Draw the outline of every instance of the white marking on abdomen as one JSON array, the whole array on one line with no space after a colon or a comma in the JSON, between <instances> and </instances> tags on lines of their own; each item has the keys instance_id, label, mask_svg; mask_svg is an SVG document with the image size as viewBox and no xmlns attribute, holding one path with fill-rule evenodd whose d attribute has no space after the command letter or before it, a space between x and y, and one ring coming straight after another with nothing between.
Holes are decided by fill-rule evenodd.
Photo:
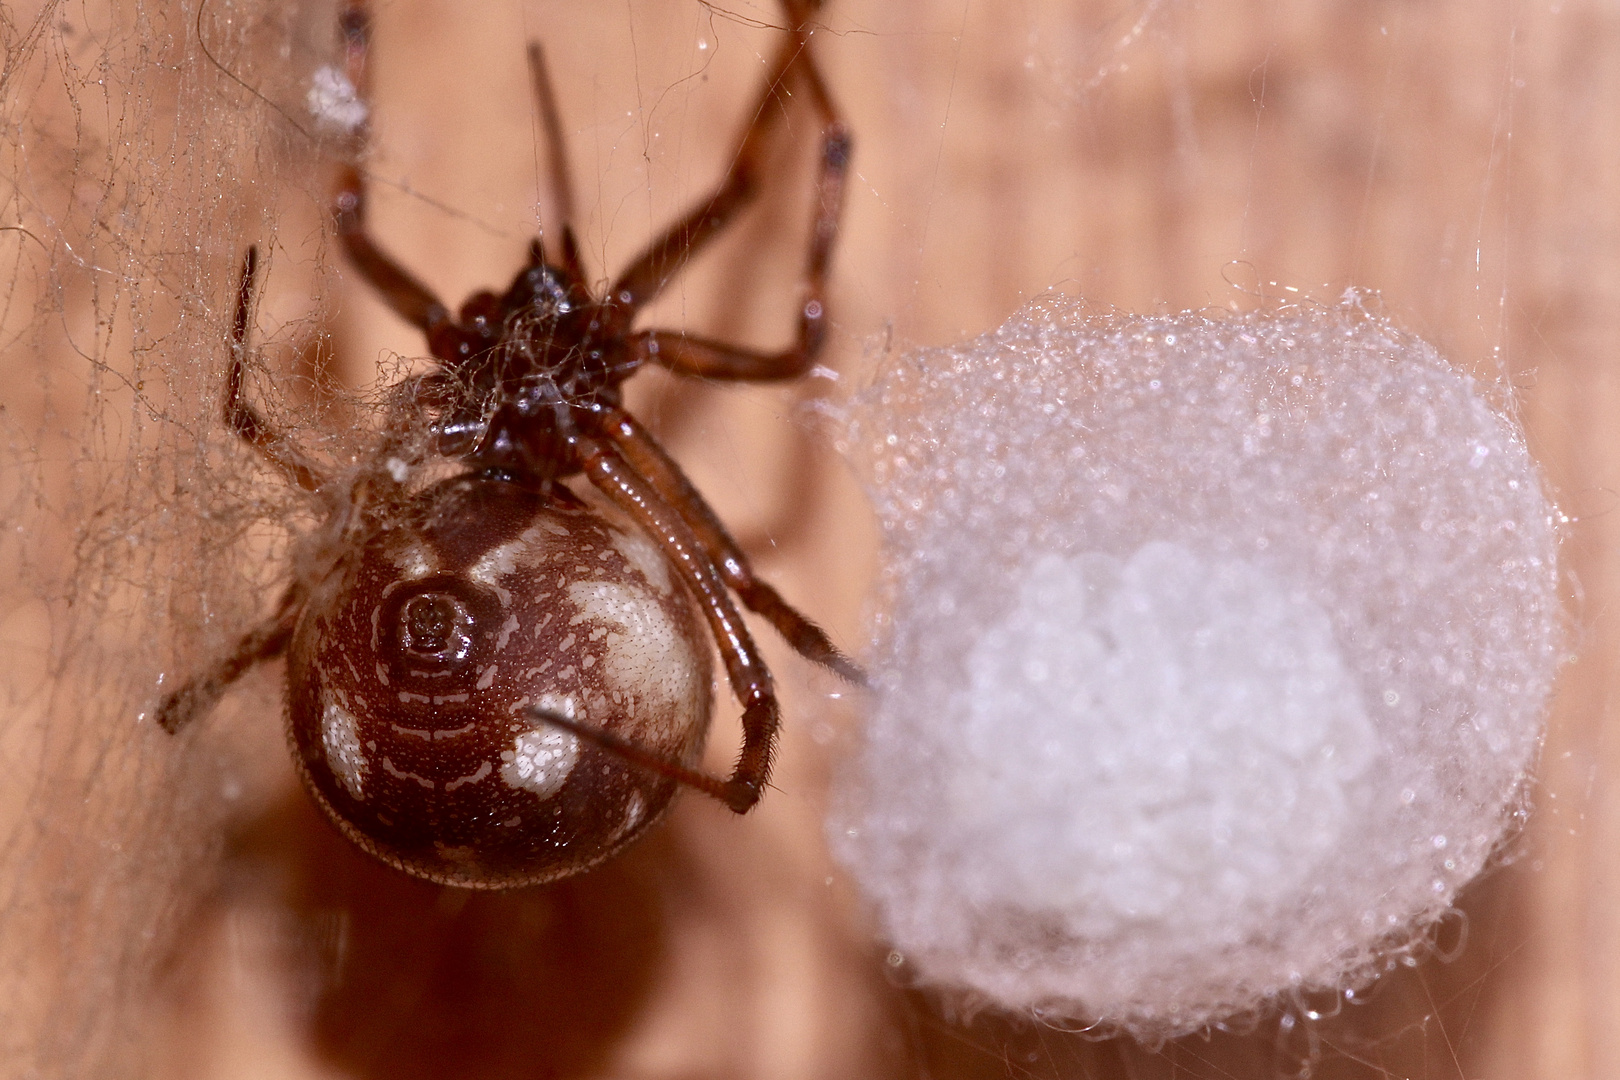
<instances>
[{"instance_id":1,"label":"white marking on abdomen","mask_svg":"<svg viewBox=\"0 0 1620 1080\"><path fill-rule=\"evenodd\" d=\"M363 801L363 785L369 766L358 738L356 718L340 704L330 701L325 707L322 718L322 741L328 765L352 797Z\"/></svg>"},{"instance_id":2,"label":"white marking on abdomen","mask_svg":"<svg viewBox=\"0 0 1620 1080\"><path fill-rule=\"evenodd\" d=\"M509 786L531 792L544 799L555 795L566 782L579 758L580 746L578 738L569 732L537 720L538 726L515 736L514 749L502 752L501 776ZM575 700L570 697L546 694L540 698L537 707L542 711L555 713L567 719L575 719L578 712Z\"/></svg>"},{"instance_id":3,"label":"white marking on abdomen","mask_svg":"<svg viewBox=\"0 0 1620 1080\"><path fill-rule=\"evenodd\" d=\"M493 766L489 761L485 761L475 773L446 782L444 788L446 793L452 792L463 785L480 781L490 775L493 770Z\"/></svg>"},{"instance_id":4,"label":"white marking on abdomen","mask_svg":"<svg viewBox=\"0 0 1620 1080\"><path fill-rule=\"evenodd\" d=\"M610 629L604 640L604 681L609 689L621 691L660 710L690 707L697 693L697 661L688 642L655 597L641 587L608 581L583 581L570 586L569 594L579 611L569 623L591 622Z\"/></svg>"},{"instance_id":5,"label":"white marking on abdomen","mask_svg":"<svg viewBox=\"0 0 1620 1080\"><path fill-rule=\"evenodd\" d=\"M647 582L663 596L667 596L672 592L668 561L661 550L647 538L637 533L621 532L614 530L611 535L611 543L629 565L638 571Z\"/></svg>"}]
</instances>

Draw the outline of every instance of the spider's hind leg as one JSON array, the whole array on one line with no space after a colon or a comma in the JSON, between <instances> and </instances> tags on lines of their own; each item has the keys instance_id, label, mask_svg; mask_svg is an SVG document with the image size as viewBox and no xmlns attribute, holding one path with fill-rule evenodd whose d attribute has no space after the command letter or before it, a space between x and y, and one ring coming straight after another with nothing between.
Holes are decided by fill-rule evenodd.
<instances>
[{"instance_id":1,"label":"spider's hind leg","mask_svg":"<svg viewBox=\"0 0 1620 1080\"><path fill-rule=\"evenodd\" d=\"M156 721L167 733L176 734L191 722L212 710L230 686L253 667L284 652L290 643L296 622L305 600L304 590L295 585L284 593L273 616L244 635L229 654L217 661L205 672L194 676L164 698L157 710Z\"/></svg>"},{"instance_id":2,"label":"spider's hind leg","mask_svg":"<svg viewBox=\"0 0 1620 1080\"><path fill-rule=\"evenodd\" d=\"M229 430L253 447L287 479L307 491L317 491L326 481L319 471L284 433L272 427L252 404L245 400L242 392L258 257L257 247L249 246L244 258L230 340L231 359L227 374L222 416ZM286 589L271 617L242 636L229 653L167 695L156 712L157 724L173 735L195 719L211 710L230 686L255 665L279 655L287 649L306 591L296 584Z\"/></svg>"}]
</instances>

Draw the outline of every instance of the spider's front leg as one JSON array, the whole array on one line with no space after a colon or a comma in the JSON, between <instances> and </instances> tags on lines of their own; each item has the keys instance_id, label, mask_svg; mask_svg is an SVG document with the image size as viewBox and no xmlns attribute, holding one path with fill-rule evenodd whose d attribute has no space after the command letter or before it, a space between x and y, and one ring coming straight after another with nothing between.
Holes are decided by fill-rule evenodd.
<instances>
[{"instance_id":1,"label":"spider's front leg","mask_svg":"<svg viewBox=\"0 0 1620 1080\"><path fill-rule=\"evenodd\" d=\"M611 502L628 515L657 543L699 604L720 651L733 690L743 707L744 743L730 779L723 780L657 756L602 731L547 713L543 719L605 747L630 761L709 794L740 814L757 804L768 780L781 717L772 679L715 566L680 513L608 443L583 437L579 443L586 476Z\"/></svg>"},{"instance_id":2,"label":"spider's front leg","mask_svg":"<svg viewBox=\"0 0 1620 1080\"><path fill-rule=\"evenodd\" d=\"M340 168L330 207L338 235L351 262L397 314L431 337L434 330L451 325L450 311L430 290L372 240L365 226L367 184L358 162L369 140L370 120L369 68L370 16L365 4L351 1L339 18L343 36L347 78L359 103L364 107L360 118L349 131L349 161Z\"/></svg>"},{"instance_id":3,"label":"spider's front leg","mask_svg":"<svg viewBox=\"0 0 1620 1080\"><path fill-rule=\"evenodd\" d=\"M600 429L638 473L647 479L662 500L678 512L724 580L748 608L765 617L800 655L829 669L856 686L867 685L863 670L832 643L823 630L787 603L771 585L755 577L747 557L681 469L627 411L615 408L602 412Z\"/></svg>"},{"instance_id":4,"label":"spider's front leg","mask_svg":"<svg viewBox=\"0 0 1620 1080\"><path fill-rule=\"evenodd\" d=\"M796 336L789 348L774 353L748 350L710 339L666 331L646 331L630 336L631 355L638 361L658 363L680 374L723 379L764 381L796 378L809 370L824 343L826 328L825 288L832 248L837 236L851 151L849 131L815 64L805 23L818 5L784 3L794 29L784 42L721 184L669 230L651 242L611 286L607 294L626 330L640 308L656 297L674 276L757 196L766 160L767 137L783 110L790 80L796 78L822 120L822 141L814 210Z\"/></svg>"}]
</instances>

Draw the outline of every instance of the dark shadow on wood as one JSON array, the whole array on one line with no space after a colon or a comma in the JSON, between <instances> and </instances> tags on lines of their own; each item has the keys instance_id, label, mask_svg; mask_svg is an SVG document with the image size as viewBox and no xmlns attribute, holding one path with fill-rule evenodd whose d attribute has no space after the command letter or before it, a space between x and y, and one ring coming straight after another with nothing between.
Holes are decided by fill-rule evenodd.
<instances>
[{"instance_id":1,"label":"dark shadow on wood","mask_svg":"<svg viewBox=\"0 0 1620 1080\"><path fill-rule=\"evenodd\" d=\"M409 878L361 854L323 821L300 791L240 833L233 862L258 880L278 883L280 899L322 945L308 1036L318 1056L348 1075L369 1080L557 1078L600 1074L648 997L666 948L660 899L682 859L671 830L660 826L629 852L590 874L554 885L494 894L447 888Z\"/></svg>"}]
</instances>

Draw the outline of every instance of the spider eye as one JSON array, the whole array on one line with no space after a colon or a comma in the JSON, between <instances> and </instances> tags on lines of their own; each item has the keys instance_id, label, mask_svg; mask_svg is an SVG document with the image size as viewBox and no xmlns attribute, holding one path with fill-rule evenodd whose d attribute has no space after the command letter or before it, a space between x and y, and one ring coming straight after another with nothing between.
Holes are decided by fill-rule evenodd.
<instances>
[{"instance_id":1,"label":"spider eye","mask_svg":"<svg viewBox=\"0 0 1620 1080\"><path fill-rule=\"evenodd\" d=\"M442 593L429 593L412 597L404 606L401 613L400 641L404 650L417 658L445 663L458 662L466 658L472 647L471 625L473 621L464 604L454 596Z\"/></svg>"}]
</instances>

